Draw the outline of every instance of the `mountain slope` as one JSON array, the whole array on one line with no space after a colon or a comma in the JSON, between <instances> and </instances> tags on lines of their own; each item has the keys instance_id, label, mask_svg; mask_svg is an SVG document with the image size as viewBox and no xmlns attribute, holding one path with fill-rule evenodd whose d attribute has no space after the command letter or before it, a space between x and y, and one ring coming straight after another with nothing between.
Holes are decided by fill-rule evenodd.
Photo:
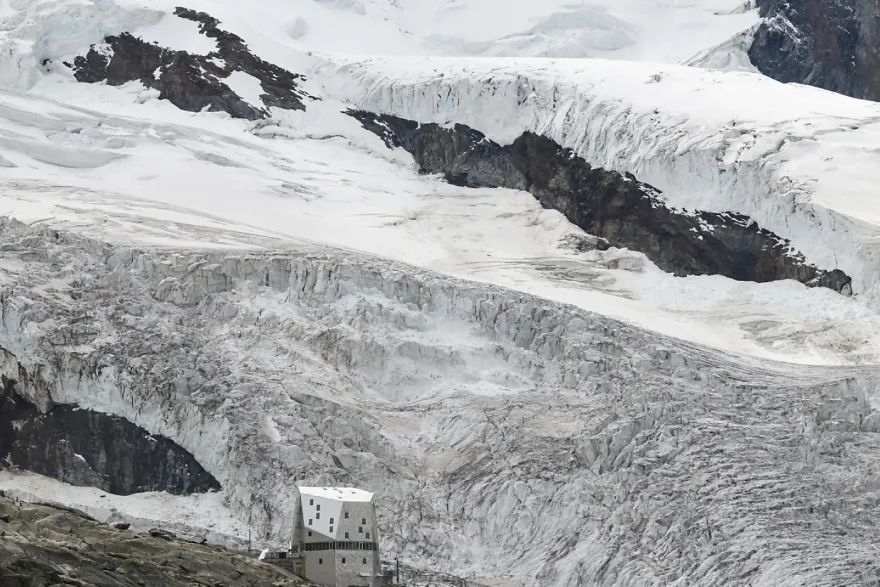
<instances>
[{"instance_id":1,"label":"mountain slope","mask_svg":"<svg viewBox=\"0 0 880 587\"><path fill-rule=\"evenodd\" d=\"M822 295L752 288L732 321L726 300L744 289L722 281L668 280L647 263L648 272L620 270L616 252L579 254L566 245L571 226L525 199L512 217L511 196L483 190L479 207L467 203L477 195L470 190L440 189L435 181L417 180L400 154L389 159L384 147L344 114L340 97L382 111L386 104L362 102L358 68L315 60L241 23L241 15L222 27L249 30L245 40L253 54L306 79L302 89L324 99L305 101L306 112L274 112L254 127L177 111L136 80L117 89L98 84L74 84L68 64L89 51L87 42L73 55L53 56L50 71L30 92L78 105L80 110L63 114L50 104L8 110L8 124L27 136L36 120L38 143L12 135L3 156L14 165L7 174L21 185L2 210L30 221L50 218L98 236L140 243L201 243L212 246L266 245L273 239L318 239L589 306L646 326L718 346L800 361L864 361L875 352L873 320L858 304L828 303ZM587 162L612 171L629 172L661 189L672 206L743 213L783 237L821 269L842 268L856 279L855 288L866 300L873 284L870 242L870 208L859 209L836 197L838 184L853 185L853 169L867 170L857 157L869 157L870 124L854 135L866 137L852 146L831 140L848 120L835 115L840 108L855 113L848 103L810 94L810 103L823 108L818 124L791 125L787 106L802 90L779 90L759 78L647 65L558 62L516 64L518 72L535 71L533 82L555 93L566 87L588 110L571 113L566 135L554 135L552 95L544 94L520 103L516 93L499 94L506 117L421 114L415 97L403 113L422 120L469 122L503 143L519 132L533 128L584 154ZM189 37L207 39L190 20L176 17L172 9L143 30L172 49L213 50ZM713 114L712 103L724 96L771 94L775 98L738 123ZM507 63L429 62L463 72L454 92L481 84L485 76L508 75ZM374 61L364 63L380 73L370 93L411 83L406 70ZM681 126L682 118L696 113L688 97L706 94L699 125ZM501 221L513 238L498 239L481 227ZM819 136L821 148L797 155L799 168L792 167L789 151L813 144ZM461 214L472 218L450 231L443 219ZM816 202L824 192L835 198L832 212ZM461 103L465 110L491 102L478 96ZM701 326L720 310L725 316L710 328ZM772 137L758 139L767 125L779 126ZM859 315L842 327L834 315ZM870 176L865 179L865 196L852 201L869 202ZM856 218L839 216L836 211L846 204ZM659 102L638 97L648 87ZM864 106L860 115L868 122L874 111ZM31 108L55 113L34 118ZM717 169L718 157L732 162ZM262 100L252 107L269 112ZM836 167L844 157L853 164Z\"/></svg>"},{"instance_id":2,"label":"mountain slope","mask_svg":"<svg viewBox=\"0 0 880 587\"><path fill-rule=\"evenodd\" d=\"M877 18L875 3L865 0L833 0L790 2L775 0L759 0L758 4L763 21L758 28L749 52L752 63L763 73L780 81L803 83L863 99L880 100L880 77L877 72L880 67L880 23Z\"/></svg>"},{"instance_id":3,"label":"mountain slope","mask_svg":"<svg viewBox=\"0 0 880 587\"><path fill-rule=\"evenodd\" d=\"M156 496L113 497L113 506L137 519L154 499L186 512L187 532L238 545L246 528L265 545L288 538L294 485L357 485L376 492L382 553L436 577L515 585L655 584L832 585L865 583L877 576L878 365L880 353L876 139L880 106L815 89L781 84L757 74L677 66L695 54L737 57L729 37L757 23L757 13L734 2L532 3L377 1L239 2L197 0L182 8L167 0L48 0L2 7L0 118L0 287L0 371L6 386L44 411L55 405L107 413L176 443L220 484L220 493L164 501ZM764 284L731 270L740 258L703 271L722 251L708 249L721 225L768 238L746 252L796 260L828 275L842 269L853 281L816 289L772 271ZM603 190L639 198L641 217L626 217L633 200L611 200L606 226L591 222L589 203ZM92 503L102 498L30 480L27 487ZM662 254L693 245L684 270ZM617 239L637 222L651 238ZM542 56L599 55L606 59L555 59Z\"/></svg>"},{"instance_id":4,"label":"mountain slope","mask_svg":"<svg viewBox=\"0 0 880 587\"><path fill-rule=\"evenodd\" d=\"M553 0L537 3L520 0L501 2L494 0L447 1L441 0L366 0L321 2L312 0L300 4L284 25L296 46L324 52L442 55L557 57L596 57L667 62L681 62L702 50L716 45L757 23L757 11L746 9L742 0L712 0L700 3L651 0L595 0L588 2Z\"/></svg>"},{"instance_id":5,"label":"mountain slope","mask_svg":"<svg viewBox=\"0 0 880 587\"><path fill-rule=\"evenodd\" d=\"M879 108L874 104L856 101L806 88L785 86L753 74L716 72L684 67L602 61L351 59L330 63L323 75L338 71L338 91L364 110L388 113L423 122L468 124L501 144L510 144L525 130L548 136L597 166L630 173L660 189L672 204L690 209L731 210L749 215L763 226L787 238L812 261L824 267L840 267L855 277L857 290L872 293L877 281L874 244L878 216L871 182L863 182L864 173L871 173Z\"/></svg>"}]
</instances>

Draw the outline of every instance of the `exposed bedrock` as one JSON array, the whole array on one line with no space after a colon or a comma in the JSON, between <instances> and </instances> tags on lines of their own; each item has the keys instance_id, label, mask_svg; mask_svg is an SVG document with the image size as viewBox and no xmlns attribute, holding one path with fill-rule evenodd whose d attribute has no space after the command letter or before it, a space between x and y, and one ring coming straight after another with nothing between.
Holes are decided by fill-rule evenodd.
<instances>
[{"instance_id":1,"label":"exposed bedrock","mask_svg":"<svg viewBox=\"0 0 880 587\"><path fill-rule=\"evenodd\" d=\"M875 0L758 0L757 4L765 21L759 26L749 52L752 63L763 73L779 81L803 83L863 99L880 100L880 17Z\"/></svg>"},{"instance_id":2,"label":"exposed bedrock","mask_svg":"<svg viewBox=\"0 0 880 587\"><path fill-rule=\"evenodd\" d=\"M200 33L216 41L217 50L206 55L199 55L149 43L127 32L105 38L105 45L93 46L87 54L76 58L72 66L78 81L88 83L105 82L115 87L132 81L139 81L146 87L159 91L159 98L168 100L181 109L194 112L206 110L227 112L233 117L254 120L266 117L270 106L291 110L305 110L303 100L306 95L299 87L302 76L265 61L252 53L242 38L219 28L220 21L205 13L177 7L175 13L178 17L198 22ZM263 104L250 104L223 81L237 70L258 79L263 92L260 98Z\"/></svg>"},{"instance_id":3,"label":"exposed bedrock","mask_svg":"<svg viewBox=\"0 0 880 587\"><path fill-rule=\"evenodd\" d=\"M593 235L606 239L613 245L642 252L662 269L680 276L718 274L739 280L760 282L793 279L811 286L827 287L845 294L851 294L851 279L840 270L825 271L807 263L803 255L793 250L789 241L761 228L747 216L731 212L690 211L671 208L661 199L659 191L629 175L592 167L587 161L548 138L529 132L524 133L509 146L502 146L488 139L480 132L464 125L447 127L355 110L353 115L369 130L382 137L389 147L402 147L413 155L422 172L443 174L451 184L472 187L502 187L528 191L534 195L544 207L560 211L573 223Z\"/></svg>"},{"instance_id":4,"label":"exposed bedrock","mask_svg":"<svg viewBox=\"0 0 880 587\"><path fill-rule=\"evenodd\" d=\"M57 405L44 414L15 391L15 381L0 375L0 465L11 465L80 486L93 486L118 495L150 491L166 491L173 494L186 494L220 489L219 483L187 452L166 437L152 435L122 418L68 405Z\"/></svg>"},{"instance_id":5,"label":"exposed bedrock","mask_svg":"<svg viewBox=\"0 0 880 587\"><path fill-rule=\"evenodd\" d=\"M167 532L157 531L141 534L97 522L83 513L70 509L18 502L0 495L0 583L5 587L36 587L60 585L132 587L138 586L189 587L196 585L232 585L252 587L296 587L313 585L288 574L279 568L240 553L178 539Z\"/></svg>"}]
</instances>

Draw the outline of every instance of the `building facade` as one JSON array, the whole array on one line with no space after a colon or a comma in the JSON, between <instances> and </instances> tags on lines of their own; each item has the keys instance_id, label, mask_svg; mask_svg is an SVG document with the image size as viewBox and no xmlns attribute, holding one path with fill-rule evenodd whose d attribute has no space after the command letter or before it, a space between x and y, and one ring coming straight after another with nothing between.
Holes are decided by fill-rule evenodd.
<instances>
[{"instance_id":1,"label":"building facade","mask_svg":"<svg viewBox=\"0 0 880 587\"><path fill-rule=\"evenodd\" d=\"M330 587L378 587L381 583L381 575L373 494L359 489L335 487L299 487L295 508L295 517L291 548L291 554L296 560L298 574L315 583Z\"/></svg>"}]
</instances>

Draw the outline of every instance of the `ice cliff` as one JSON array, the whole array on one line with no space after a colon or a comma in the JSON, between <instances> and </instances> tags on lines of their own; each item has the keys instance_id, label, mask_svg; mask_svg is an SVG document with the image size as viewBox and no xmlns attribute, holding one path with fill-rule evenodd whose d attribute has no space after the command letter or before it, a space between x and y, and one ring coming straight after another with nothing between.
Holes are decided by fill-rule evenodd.
<instances>
[{"instance_id":1,"label":"ice cliff","mask_svg":"<svg viewBox=\"0 0 880 587\"><path fill-rule=\"evenodd\" d=\"M727 356L656 335L584 311L496 287L468 283L353 253L315 247L270 253L180 252L115 248L80 237L5 221L2 228L2 347L20 366L19 390L37 404L71 403L121 416L184 447L219 480L231 505L270 537L283 541L289 529L291 479L359 485L379 491L383 550L422 566L476 578L507 577L526 584L775 583L781 577L815 585L860 582L878 571L869 536L876 532L876 500L880 418L870 399L875 377L869 371L797 369Z\"/></svg>"},{"instance_id":2,"label":"ice cliff","mask_svg":"<svg viewBox=\"0 0 880 587\"><path fill-rule=\"evenodd\" d=\"M603 61L480 60L399 58L332 59L318 71L328 78L330 91L347 99L359 109L428 123L469 125L500 144L509 145L525 131L542 135L573 151L594 167L629 173L661 190L670 205L693 209L732 211L750 216L767 229L787 239L813 263L824 269L839 268L854 278L855 290L874 300L879 279L874 229L865 223L877 215L866 184L861 182L859 169L868 163L880 113L880 106L803 88L791 88L751 74L711 71L685 67ZM834 115L846 105L848 116Z\"/></svg>"}]
</instances>

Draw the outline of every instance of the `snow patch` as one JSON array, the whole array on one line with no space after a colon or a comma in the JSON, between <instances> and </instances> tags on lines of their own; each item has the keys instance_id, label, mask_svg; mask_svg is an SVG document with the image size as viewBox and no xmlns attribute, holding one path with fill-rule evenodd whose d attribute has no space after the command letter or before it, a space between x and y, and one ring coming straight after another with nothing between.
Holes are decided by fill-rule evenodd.
<instances>
[{"instance_id":1,"label":"snow patch","mask_svg":"<svg viewBox=\"0 0 880 587\"><path fill-rule=\"evenodd\" d=\"M264 429L266 435L271 441L277 443L282 441L282 437L272 417L267 415L265 416Z\"/></svg>"},{"instance_id":2,"label":"snow patch","mask_svg":"<svg viewBox=\"0 0 880 587\"><path fill-rule=\"evenodd\" d=\"M147 492L124 496L115 495L95 488L75 486L33 473L0 470L0 489L9 496L28 502L67 506L80 510L105 524L130 523L134 531L145 532L151 528L158 527L168 530L184 538L196 540L206 539L209 543L234 548L241 548L247 543L248 529L224 503L222 494L217 492L178 496L162 492Z\"/></svg>"},{"instance_id":3,"label":"snow patch","mask_svg":"<svg viewBox=\"0 0 880 587\"><path fill-rule=\"evenodd\" d=\"M263 102L261 97L264 93L260 80L251 75L241 71L237 70L231 73L228 77L221 81L227 85L241 98L253 106L259 108L263 108Z\"/></svg>"},{"instance_id":4,"label":"snow patch","mask_svg":"<svg viewBox=\"0 0 880 587\"><path fill-rule=\"evenodd\" d=\"M172 14L165 14L160 21L145 27L139 27L133 33L147 42L156 44L162 47L166 47L176 51L185 51L192 54L206 55L217 50L216 40L200 33L198 23L191 20L182 18Z\"/></svg>"}]
</instances>

